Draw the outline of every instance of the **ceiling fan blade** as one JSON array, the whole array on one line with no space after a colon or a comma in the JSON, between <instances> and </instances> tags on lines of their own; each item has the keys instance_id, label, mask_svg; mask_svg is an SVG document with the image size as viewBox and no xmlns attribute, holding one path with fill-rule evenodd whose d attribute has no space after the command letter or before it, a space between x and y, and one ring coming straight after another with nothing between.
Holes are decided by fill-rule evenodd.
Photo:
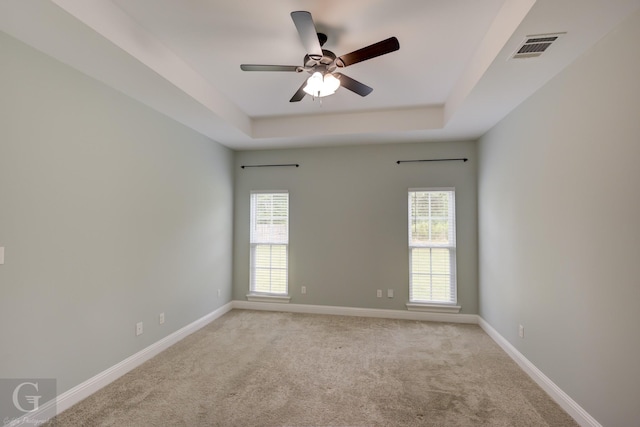
<instances>
[{"instance_id":1,"label":"ceiling fan blade","mask_svg":"<svg viewBox=\"0 0 640 427\"><path fill-rule=\"evenodd\" d=\"M293 72L297 71L301 67L296 66L282 65L270 65L248 64L241 64L240 66L241 70L246 71L278 71Z\"/></svg>"},{"instance_id":2,"label":"ceiling fan blade","mask_svg":"<svg viewBox=\"0 0 640 427\"><path fill-rule=\"evenodd\" d=\"M334 73L334 76L340 80L340 85L345 88L361 96L366 96L372 92L373 88L370 87L341 73Z\"/></svg>"},{"instance_id":3,"label":"ceiling fan blade","mask_svg":"<svg viewBox=\"0 0 640 427\"><path fill-rule=\"evenodd\" d=\"M302 100L306 94L303 90L307 83L306 79L298 90L293 96L290 100L290 102L298 102Z\"/></svg>"},{"instance_id":4,"label":"ceiling fan blade","mask_svg":"<svg viewBox=\"0 0 640 427\"><path fill-rule=\"evenodd\" d=\"M313 59L318 59L322 58L323 54L314 22L310 13L306 11L295 11L290 14L296 27L303 45L308 55Z\"/></svg>"},{"instance_id":5,"label":"ceiling fan blade","mask_svg":"<svg viewBox=\"0 0 640 427\"><path fill-rule=\"evenodd\" d=\"M387 39L347 54L340 56L336 61L336 66L344 67L373 58L399 50L399 43L396 37L392 37Z\"/></svg>"}]
</instances>

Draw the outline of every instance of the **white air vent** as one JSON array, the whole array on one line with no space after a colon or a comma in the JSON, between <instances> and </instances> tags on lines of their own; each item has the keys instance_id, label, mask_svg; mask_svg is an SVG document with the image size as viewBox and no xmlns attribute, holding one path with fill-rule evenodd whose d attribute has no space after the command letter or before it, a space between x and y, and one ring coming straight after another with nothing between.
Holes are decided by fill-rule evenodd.
<instances>
[{"instance_id":1,"label":"white air vent","mask_svg":"<svg viewBox=\"0 0 640 427\"><path fill-rule=\"evenodd\" d=\"M567 33L562 33L544 34L527 36L524 40L518 47L514 53L510 58L512 59L531 58L537 57L547 50L551 44L557 41L559 37Z\"/></svg>"}]
</instances>

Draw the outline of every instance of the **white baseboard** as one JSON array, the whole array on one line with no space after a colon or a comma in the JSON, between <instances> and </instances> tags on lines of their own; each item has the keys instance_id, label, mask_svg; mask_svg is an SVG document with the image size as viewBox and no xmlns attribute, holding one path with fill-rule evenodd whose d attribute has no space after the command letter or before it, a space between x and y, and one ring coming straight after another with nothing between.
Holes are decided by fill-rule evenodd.
<instances>
[{"instance_id":1,"label":"white baseboard","mask_svg":"<svg viewBox=\"0 0 640 427\"><path fill-rule=\"evenodd\" d=\"M488 323L482 318L478 316L478 324L532 379L582 427L602 427L602 425L586 411L523 355Z\"/></svg>"},{"instance_id":2,"label":"white baseboard","mask_svg":"<svg viewBox=\"0 0 640 427\"><path fill-rule=\"evenodd\" d=\"M399 310L296 304L242 301L234 300L173 333L62 394L55 399L40 406L38 410L9 423L8 426L34 426L44 422L53 416L53 407L55 402L56 415L69 408L168 348L233 309L240 309L351 316L411 320L477 324L556 402L583 427L602 427L602 425L583 409L481 317L477 315L467 314L418 312ZM37 424L33 420L39 420Z\"/></svg>"},{"instance_id":3,"label":"white baseboard","mask_svg":"<svg viewBox=\"0 0 640 427\"><path fill-rule=\"evenodd\" d=\"M38 410L13 421L9 426L34 426L34 420L39 420L36 425L44 422L53 416L69 408L122 376L176 343L220 317L232 309L232 303L230 302L180 329L91 378L56 397L58 398L41 405ZM55 402L56 414L51 413Z\"/></svg>"},{"instance_id":4,"label":"white baseboard","mask_svg":"<svg viewBox=\"0 0 640 427\"><path fill-rule=\"evenodd\" d=\"M234 300L231 305L235 309L241 309L275 311L314 314L338 315L364 317L429 321L459 323L478 324L478 315L449 313L421 312L401 310L379 309L348 307L281 303L261 302L257 302Z\"/></svg>"}]
</instances>

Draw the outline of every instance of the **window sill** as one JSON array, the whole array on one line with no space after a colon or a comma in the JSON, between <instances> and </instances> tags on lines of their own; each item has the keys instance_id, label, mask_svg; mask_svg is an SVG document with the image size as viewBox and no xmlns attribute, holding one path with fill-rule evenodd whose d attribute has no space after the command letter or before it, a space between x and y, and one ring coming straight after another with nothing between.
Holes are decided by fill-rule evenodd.
<instances>
[{"instance_id":1,"label":"window sill","mask_svg":"<svg viewBox=\"0 0 640 427\"><path fill-rule=\"evenodd\" d=\"M444 313L459 313L461 306L445 304L423 303L419 303L406 303L406 306L409 311L429 312Z\"/></svg>"},{"instance_id":2,"label":"window sill","mask_svg":"<svg viewBox=\"0 0 640 427\"><path fill-rule=\"evenodd\" d=\"M272 295L250 294L246 295L248 301L255 302L260 302L283 303L289 303L291 298L290 296L282 295L283 296Z\"/></svg>"}]
</instances>

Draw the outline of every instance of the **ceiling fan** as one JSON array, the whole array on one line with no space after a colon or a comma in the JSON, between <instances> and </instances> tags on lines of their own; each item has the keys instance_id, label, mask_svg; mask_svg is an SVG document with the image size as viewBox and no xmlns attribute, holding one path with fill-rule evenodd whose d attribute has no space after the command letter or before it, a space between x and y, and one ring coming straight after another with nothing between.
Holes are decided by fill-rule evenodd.
<instances>
[{"instance_id":1,"label":"ceiling fan","mask_svg":"<svg viewBox=\"0 0 640 427\"><path fill-rule=\"evenodd\" d=\"M372 88L335 70L341 68L399 50L399 42L395 36L352 52L338 57L332 51L321 49L328 37L322 33L318 33L310 13L306 11L293 11L291 16L299 34L303 45L307 52L304 58L304 66L284 65L271 65L243 64L239 67L244 71L261 71L308 72L311 76L302 85L289 101L292 102L300 102L307 93L313 97L323 97L333 94L341 86L363 97L372 92Z\"/></svg>"}]
</instances>

